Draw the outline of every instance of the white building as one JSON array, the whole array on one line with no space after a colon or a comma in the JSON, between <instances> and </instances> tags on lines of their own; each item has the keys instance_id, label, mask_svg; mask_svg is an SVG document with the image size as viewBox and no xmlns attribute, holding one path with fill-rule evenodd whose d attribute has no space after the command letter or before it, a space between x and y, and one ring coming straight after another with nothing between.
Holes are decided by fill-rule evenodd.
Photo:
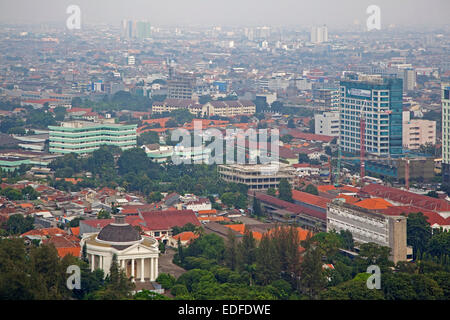
<instances>
[{"instance_id":1,"label":"white building","mask_svg":"<svg viewBox=\"0 0 450 320\"><path fill-rule=\"evenodd\" d=\"M339 136L339 131L340 127L339 122L339 112L325 112L321 114L314 114L315 122L315 134L318 134L330 136Z\"/></svg>"},{"instance_id":2,"label":"white building","mask_svg":"<svg viewBox=\"0 0 450 320\"><path fill-rule=\"evenodd\" d=\"M442 109L442 165L443 183L450 183L450 83L442 83L441 93Z\"/></svg>"},{"instance_id":3,"label":"white building","mask_svg":"<svg viewBox=\"0 0 450 320\"><path fill-rule=\"evenodd\" d=\"M85 244L90 267L92 272L96 269L101 269L105 272L105 276L109 274L114 253L117 257L117 261L119 266L125 273L127 277L131 277L133 281L147 282L155 281L158 276L158 259L159 255L158 240L147 236L143 236L133 227L129 224L125 222L125 216L117 215L114 222L107 225L98 233L90 233L84 234L80 244L82 248Z\"/></svg>"},{"instance_id":4,"label":"white building","mask_svg":"<svg viewBox=\"0 0 450 320\"><path fill-rule=\"evenodd\" d=\"M311 31L310 40L311 42L316 44L324 42L328 42L328 30L327 26L323 25L325 26L316 26L312 27Z\"/></svg>"},{"instance_id":5,"label":"white building","mask_svg":"<svg viewBox=\"0 0 450 320\"><path fill-rule=\"evenodd\" d=\"M351 232L356 243L365 243L372 242L382 246L391 247L391 259L394 263L407 260L408 251L406 239L406 216L392 216L374 212L354 205L351 205L339 200L335 200L328 204L327 213L327 232L334 230L338 232L347 230Z\"/></svg>"}]
</instances>

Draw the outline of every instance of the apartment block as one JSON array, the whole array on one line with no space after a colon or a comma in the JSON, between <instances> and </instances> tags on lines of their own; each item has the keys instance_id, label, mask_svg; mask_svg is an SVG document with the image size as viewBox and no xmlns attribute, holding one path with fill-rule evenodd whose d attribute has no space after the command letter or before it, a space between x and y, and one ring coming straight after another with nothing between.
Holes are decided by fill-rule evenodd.
<instances>
[{"instance_id":1,"label":"apartment block","mask_svg":"<svg viewBox=\"0 0 450 320\"><path fill-rule=\"evenodd\" d=\"M450 183L450 83L443 83L441 86L441 92L442 114L442 167L443 183Z\"/></svg>"},{"instance_id":2,"label":"apartment block","mask_svg":"<svg viewBox=\"0 0 450 320\"><path fill-rule=\"evenodd\" d=\"M62 122L60 126L49 126L49 152L66 154L67 153L86 154L94 151L104 145L117 146L124 150L136 147L137 143L136 131L137 125L127 125L104 123L98 123L83 121L72 121L68 122Z\"/></svg>"},{"instance_id":3,"label":"apartment block","mask_svg":"<svg viewBox=\"0 0 450 320\"><path fill-rule=\"evenodd\" d=\"M429 120L415 119L409 119L410 112L403 112L403 135L402 139L404 148L413 149L419 149L420 146L429 143L436 144L436 121Z\"/></svg>"},{"instance_id":4,"label":"apartment block","mask_svg":"<svg viewBox=\"0 0 450 320\"><path fill-rule=\"evenodd\" d=\"M314 116L315 130L315 134L318 134L330 136L339 136L339 112L325 112L321 114L315 114Z\"/></svg>"}]
</instances>

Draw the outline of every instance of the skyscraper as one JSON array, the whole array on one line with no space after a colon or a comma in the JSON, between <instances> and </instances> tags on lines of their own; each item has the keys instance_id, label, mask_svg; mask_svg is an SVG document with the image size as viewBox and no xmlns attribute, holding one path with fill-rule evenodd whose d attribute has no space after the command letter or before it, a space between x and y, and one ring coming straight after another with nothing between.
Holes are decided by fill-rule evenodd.
<instances>
[{"instance_id":1,"label":"skyscraper","mask_svg":"<svg viewBox=\"0 0 450 320\"><path fill-rule=\"evenodd\" d=\"M123 20L122 23L122 36L127 39L138 39L142 40L143 39L150 38L151 34L151 26L149 22L145 21Z\"/></svg>"},{"instance_id":2,"label":"skyscraper","mask_svg":"<svg viewBox=\"0 0 450 320\"><path fill-rule=\"evenodd\" d=\"M179 74L174 71L172 67L169 70L169 78L167 83L168 85L168 94L167 98L172 99L192 99L192 95L194 90L195 82L195 77L191 74Z\"/></svg>"},{"instance_id":3,"label":"skyscraper","mask_svg":"<svg viewBox=\"0 0 450 320\"><path fill-rule=\"evenodd\" d=\"M442 114L442 173L443 183L448 184L450 183L450 83L441 83L441 92Z\"/></svg>"},{"instance_id":4,"label":"skyscraper","mask_svg":"<svg viewBox=\"0 0 450 320\"><path fill-rule=\"evenodd\" d=\"M316 26L312 27L310 37L310 41L317 44L320 43L329 41L328 40L328 30L327 26L323 25L325 26Z\"/></svg>"},{"instance_id":5,"label":"skyscraper","mask_svg":"<svg viewBox=\"0 0 450 320\"><path fill-rule=\"evenodd\" d=\"M357 79L349 80L341 80L340 85L340 146L343 154L350 154L354 156L360 153L361 147L361 117L363 117L365 124L363 128L364 134L364 147L365 153L381 157L394 157L402 154L402 79L394 78L383 78L380 76L357 75Z\"/></svg>"}]
</instances>

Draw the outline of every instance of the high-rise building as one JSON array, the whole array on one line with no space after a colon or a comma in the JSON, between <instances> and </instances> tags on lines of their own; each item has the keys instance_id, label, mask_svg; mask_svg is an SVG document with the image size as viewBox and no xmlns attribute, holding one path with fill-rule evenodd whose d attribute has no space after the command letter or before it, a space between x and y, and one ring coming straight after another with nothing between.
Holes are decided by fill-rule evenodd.
<instances>
[{"instance_id":1,"label":"high-rise building","mask_svg":"<svg viewBox=\"0 0 450 320\"><path fill-rule=\"evenodd\" d=\"M312 27L310 37L310 42L318 44L316 43L328 42L328 30L327 26L323 25L325 26L316 26Z\"/></svg>"},{"instance_id":2,"label":"high-rise building","mask_svg":"<svg viewBox=\"0 0 450 320\"><path fill-rule=\"evenodd\" d=\"M168 94L167 98L172 99L192 99L195 83L195 79L194 75L190 74L179 74L175 72L170 67L169 72L169 78L167 83L168 85Z\"/></svg>"},{"instance_id":3,"label":"high-rise building","mask_svg":"<svg viewBox=\"0 0 450 320\"><path fill-rule=\"evenodd\" d=\"M122 35L124 38L131 39L143 39L150 38L151 34L151 26L149 22L145 21L123 20L122 23Z\"/></svg>"},{"instance_id":4,"label":"high-rise building","mask_svg":"<svg viewBox=\"0 0 450 320\"><path fill-rule=\"evenodd\" d=\"M339 136L339 112L325 112L322 114L315 114L314 118L315 130L315 134L318 134L330 136Z\"/></svg>"},{"instance_id":5,"label":"high-rise building","mask_svg":"<svg viewBox=\"0 0 450 320\"><path fill-rule=\"evenodd\" d=\"M442 171L443 183L450 183L450 83L442 83L441 88L442 117Z\"/></svg>"},{"instance_id":6,"label":"high-rise building","mask_svg":"<svg viewBox=\"0 0 450 320\"><path fill-rule=\"evenodd\" d=\"M421 145L424 145L428 143L436 144L436 121L420 119L410 119L410 111L403 111L403 147L408 149L415 150L419 149Z\"/></svg>"},{"instance_id":7,"label":"high-rise building","mask_svg":"<svg viewBox=\"0 0 450 320\"><path fill-rule=\"evenodd\" d=\"M49 126L49 152L65 154L67 153L86 154L95 151L103 145L111 145L119 147L124 150L136 147L136 143L137 139L136 132L137 125L126 125L106 123L98 123L83 121L72 121L68 122L62 122L60 126Z\"/></svg>"},{"instance_id":8,"label":"high-rise building","mask_svg":"<svg viewBox=\"0 0 450 320\"><path fill-rule=\"evenodd\" d=\"M416 85L416 73L414 69L410 68L407 68L402 70L403 72L403 77L402 75L403 83L403 90L406 91L411 91L415 89Z\"/></svg>"},{"instance_id":9,"label":"high-rise building","mask_svg":"<svg viewBox=\"0 0 450 320\"><path fill-rule=\"evenodd\" d=\"M397 156L402 155L402 79L394 78L383 78L379 76L356 75L356 79L350 80L345 79L340 81L340 146L343 154L348 153L354 156L359 154L361 149L361 137L360 135L362 122L364 122L364 147L365 153L382 157Z\"/></svg>"}]
</instances>

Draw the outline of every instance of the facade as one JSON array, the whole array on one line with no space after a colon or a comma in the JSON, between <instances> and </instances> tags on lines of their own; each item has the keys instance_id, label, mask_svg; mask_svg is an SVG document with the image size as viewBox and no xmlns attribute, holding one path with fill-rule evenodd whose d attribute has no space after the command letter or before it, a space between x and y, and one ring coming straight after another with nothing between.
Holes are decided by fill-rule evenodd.
<instances>
[{"instance_id":1,"label":"facade","mask_svg":"<svg viewBox=\"0 0 450 320\"><path fill-rule=\"evenodd\" d=\"M327 205L327 232L334 230L338 232L342 230L347 230L351 232L356 243L365 243L372 242L382 246L391 247L391 260L395 263L407 260L408 251L406 237L406 216L390 216L377 213L371 211L354 205L347 204L339 200L335 200Z\"/></svg>"},{"instance_id":2,"label":"facade","mask_svg":"<svg viewBox=\"0 0 450 320\"><path fill-rule=\"evenodd\" d=\"M402 80L395 78L384 78L373 76L363 78L356 80L341 80L340 85L341 100L340 107L340 147L344 154L347 153L354 155L359 155L360 151L360 143L361 117L363 116L365 120L365 150L366 154L385 157L391 156L394 157L402 154Z\"/></svg>"},{"instance_id":3,"label":"facade","mask_svg":"<svg viewBox=\"0 0 450 320\"><path fill-rule=\"evenodd\" d=\"M70 122L62 122L60 126L49 126L49 152L54 153L67 153L86 154L94 151L104 145L110 145L119 147L124 150L136 147L137 142L136 131L137 125L127 125L103 123L96 123L84 121L72 121Z\"/></svg>"},{"instance_id":4,"label":"facade","mask_svg":"<svg viewBox=\"0 0 450 320\"><path fill-rule=\"evenodd\" d=\"M170 72L169 79L167 83L168 85L168 94L167 98L172 99L191 99L194 91L195 81L195 77L190 74L175 74L174 72Z\"/></svg>"},{"instance_id":5,"label":"facade","mask_svg":"<svg viewBox=\"0 0 450 320\"><path fill-rule=\"evenodd\" d=\"M409 116L409 112L403 112L403 135L402 139L404 148L413 149L419 149L420 146L429 143L436 144L436 122L431 120L413 119L412 121Z\"/></svg>"},{"instance_id":6,"label":"facade","mask_svg":"<svg viewBox=\"0 0 450 320\"><path fill-rule=\"evenodd\" d=\"M450 83L443 83L441 86L441 92L442 114L442 169L443 183L450 183Z\"/></svg>"},{"instance_id":7,"label":"facade","mask_svg":"<svg viewBox=\"0 0 450 320\"><path fill-rule=\"evenodd\" d=\"M125 216L116 216L115 221L102 228L100 232L85 234L80 242L81 248L85 245L91 271L98 269L102 269L108 275L113 259L113 255L117 255L117 261L119 266L132 281L148 282L155 281L158 276L158 258L159 256L158 241L153 238L145 236L141 236L137 230L132 226L125 222Z\"/></svg>"},{"instance_id":8,"label":"facade","mask_svg":"<svg viewBox=\"0 0 450 320\"><path fill-rule=\"evenodd\" d=\"M242 100L231 100L227 101L211 101L205 104L206 112L209 117L215 115L225 117L231 117L239 115L254 115L256 111L256 107L254 103L250 101Z\"/></svg>"},{"instance_id":9,"label":"facade","mask_svg":"<svg viewBox=\"0 0 450 320\"><path fill-rule=\"evenodd\" d=\"M206 114L206 109L200 104L193 100L189 99L166 99L161 102L154 102L152 105L152 114L158 113L171 112L175 110L183 109L187 109L191 113L195 115L202 115Z\"/></svg>"},{"instance_id":10,"label":"facade","mask_svg":"<svg viewBox=\"0 0 450 320\"><path fill-rule=\"evenodd\" d=\"M250 101L242 100L220 101L211 101L203 105L196 102L196 101L188 99L167 99L162 102L154 102L152 106L152 113L156 113L171 112L180 109L187 109L191 113L197 116L213 116L215 115L225 117L231 117L239 115L253 115L256 111L256 107L254 103Z\"/></svg>"},{"instance_id":11,"label":"facade","mask_svg":"<svg viewBox=\"0 0 450 320\"><path fill-rule=\"evenodd\" d=\"M220 178L228 182L241 183L247 185L250 190L265 190L271 188L278 188L281 179L286 178L291 185L293 185L295 177L295 170L293 167L279 163L279 167L266 165L250 164L217 165Z\"/></svg>"},{"instance_id":12,"label":"facade","mask_svg":"<svg viewBox=\"0 0 450 320\"><path fill-rule=\"evenodd\" d=\"M406 68L400 71L404 74L402 74L403 84L403 91L411 91L415 89L416 85L416 73L414 69L410 68Z\"/></svg>"},{"instance_id":13,"label":"facade","mask_svg":"<svg viewBox=\"0 0 450 320\"><path fill-rule=\"evenodd\" d=\"M316 114L314 115L315 125L315 134L318 134L330 136L339 136L339 131L340 127L339 122L339 113L337 112L327 112L320 114Z\"/></svg>"}]
</instances>

